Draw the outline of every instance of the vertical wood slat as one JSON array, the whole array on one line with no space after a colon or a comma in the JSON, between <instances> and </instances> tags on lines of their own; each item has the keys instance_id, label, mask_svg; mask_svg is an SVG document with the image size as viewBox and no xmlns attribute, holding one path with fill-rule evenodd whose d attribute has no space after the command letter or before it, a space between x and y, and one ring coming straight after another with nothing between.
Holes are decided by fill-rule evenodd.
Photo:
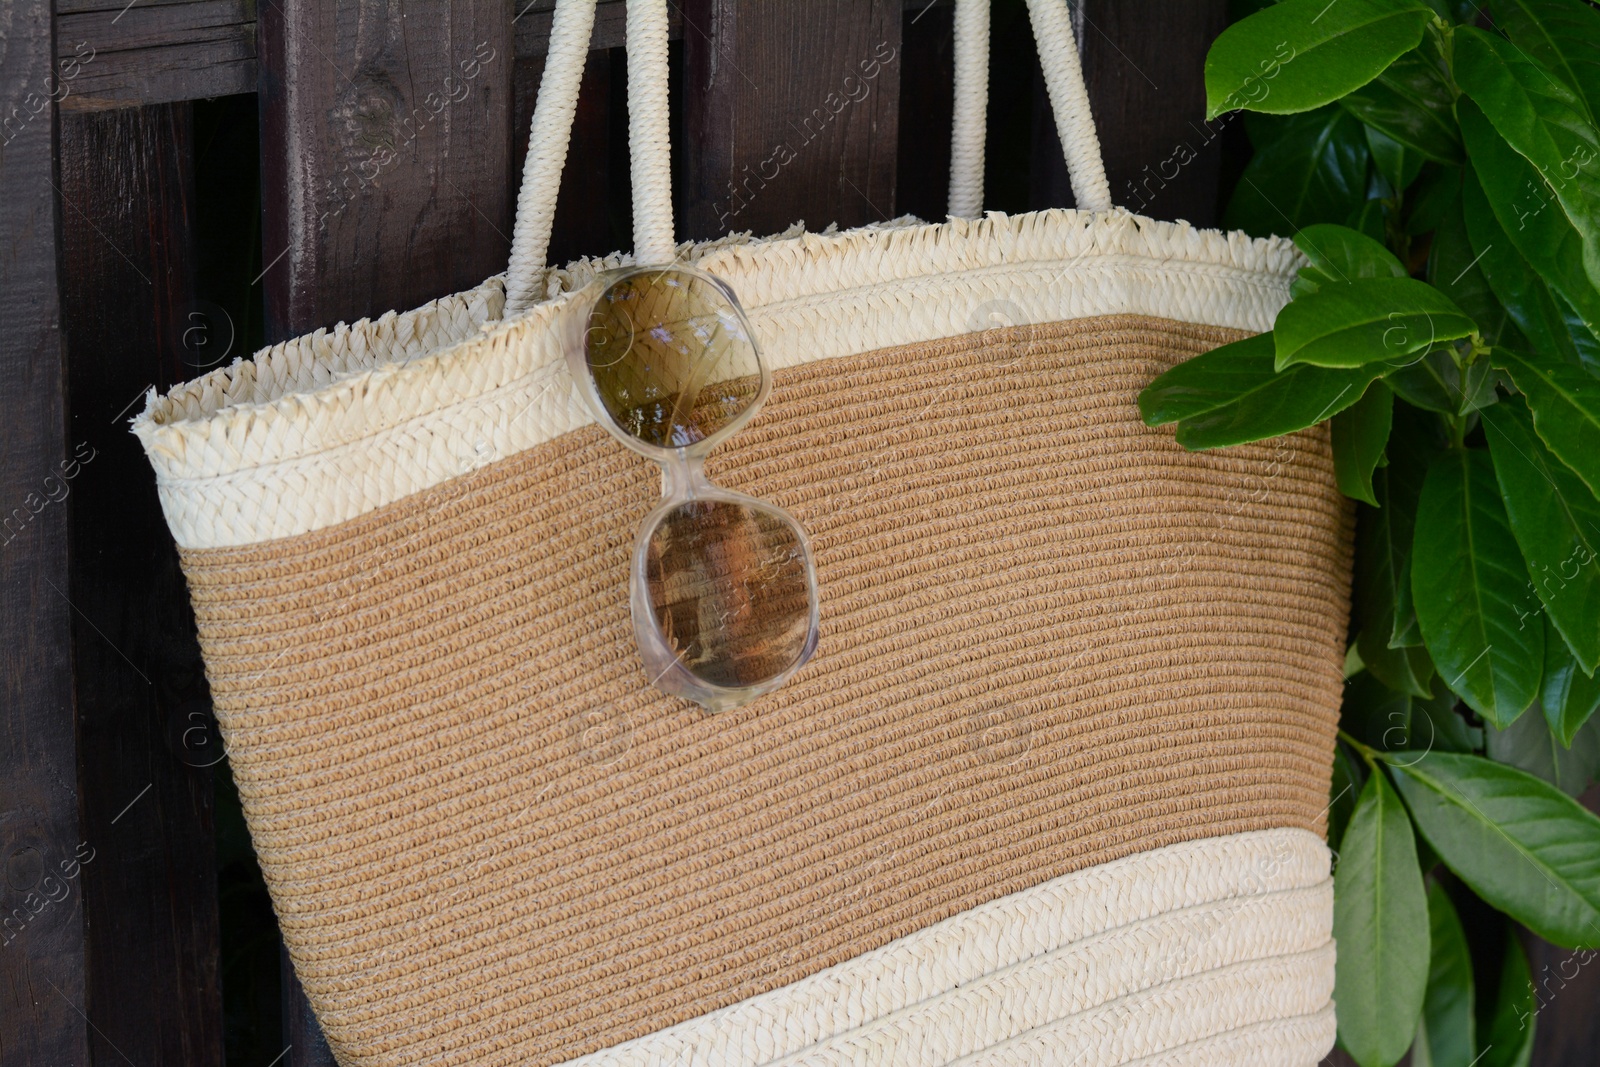
<instances>
[{"instance_id":1,"label":"vertical wood slat","mask_svg":"<svg viewBox=\"0 0 1600 1067\"><path fill-rule=\"evenodd\" d=\"M1084 72L1114 204L1159 219L1185 219L1198 226L1215 226L1221 121L1205 124L1203 69L1207 49L1227 23L1227 0L1193 0L1182 5L1156 0L1082 0L1076 7ZM1072 205L1072 195L1048 103L1041 89L1035 98L1033 203L1035 207Z\"/></svg>"},{"instance_id":2,"label":"vertical wood slat","mask_svg":"<svg viewBox=\"0 0 1600 1067\"><path fill-rule=\"evenodd\" d=\"M684 3L685 70L683 160L679 239L703 239L746 230L762 237L803 219L818 230L833 221L843 228L894 218L902 12L901 0L688 0Z\"/></svg>"},{"instance_id":3,"label":"vertical wood slat","mask_svg":"<svg viewBox=\"0 0 1600 1067\"><path fill-rule=\"evenodd\" d=\"M258 9L263 188L263 253L267 340L273 342L337 323L409 308L471 286L504 268L509 249L513 193L509 153L513 11L503 0L460 0L408 6L397 0L269 0ZM298 983L286 977L284 1016L288 1067L320 1067L333 1061Z\"/></svg>"},{"instance_id":4,"label":"vertical wood slat","mask_svg":"<svg viewBox=\"0 0 1600 1067\"><path fill-rule=\"evenodd\" d=\"M288 1067L338 1067L295 973L288 955L280 944L280 974L283 1010L283 1038L286 1055L284 1062Z\"/></svg>"},{"instance_id":5,"label":"vertical wood slat","mask_svg":"<svg viewBox=\"0 0 1600 1067\"><path fill-rule=\"evenodd\" d=\"M403 310L476 284L504 267L509 248L511 194L508 143L512 48L511 8L502 0L456 0L408 5L398 0L269 0L258 9L263 162L263 255L268 341L395 309Z\"/></svg>"},{"instance_id":6,"label":"vertical wood slat","mask_svg":"<svg viewBox=\"0 0 1600 1067\"><path fill-rule=\"evenodd\" d=\"M10 0L0 49L0 299L0 543L0 622L4 661L0 681L5 716L0 731L0 1018L5 1019L0 1058L2 1067L89 1063L83 912L75 855L79 841L75 707L71 674L71 608L68 602L68 511L44 483L67 463L63 351L58 299L58 221L54 166L56 99L63 87L54 60L51 0Z\"/></svg>"},{"instance_id":7,"label":"vertical wood slat","mask_svg":"<svg viewBox=\"0 0 1600 1067\"><path fill-rule=\"evenodd\" d=\"M198 357L230 327L207 316L195 302L191 262L193 177L191 105L183 103L61 117L62 318L71 402L68 443L79 471L61 492L70 496L74 665L78 706L82 833L96 855L81 871L88 940L88 1006L95 1062L218 1063L223 1053L210 765L221 758L185 588L147 462L126 424L150 385L164 388L199 372Z\"/></svg>"},{"instance_id":8,"label":"vertical wood slat","mask_svg":"<svg viewBox=\"0 0 1600 1067\"><path fill-rule=\"evenodd\" d=\"M932 221L945 219L948 206L953 110L954 45L953 5L929 5L907 10L903 21L896 168L896 211Z\"/></svg>"}]
</instances>

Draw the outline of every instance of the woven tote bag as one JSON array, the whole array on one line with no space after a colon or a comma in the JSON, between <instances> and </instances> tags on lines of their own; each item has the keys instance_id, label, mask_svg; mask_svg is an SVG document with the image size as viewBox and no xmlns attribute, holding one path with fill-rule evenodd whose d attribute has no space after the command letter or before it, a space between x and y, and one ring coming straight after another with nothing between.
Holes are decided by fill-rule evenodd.
<instances>
[{"instance_id":1,"label":"woven tote bag","mask_svg":"<svg viewBox=\"0 0 1600 1067\"><path fill-rule=\"evenodd\" d=\"M150 400L136 421L187 576L219 724L290 958L340 1063L354 1065L1125 1064L1311 1066L1334 1041L1332 894L1324 830L1347 619L1353 514L1337 491L1326 429L1195 455L1138 418L1136 393L1160 371L1218 344L1270 328L1300 261L1291 243L1150 220L1112 207L1064 0L1030 0L1030 14L1079 209L979 217L988 18L983 0L959 2L952 218L675 245L670 199L665 0L631 0L626 9L636 253L549 269L543 261L595 0L560 0L537 105L509 272L433 304L292 339ZM767 405L707 461L714 481L788 509L810 532L821 596L818 652L784 687L717 715L651 688L633 642L627 581L635 531L660 494L658 469L611 438L578 399L555 324L576 290L604 268L677 259L722 279L739 295L774 377Z\"/></svg>"}]
</instances>

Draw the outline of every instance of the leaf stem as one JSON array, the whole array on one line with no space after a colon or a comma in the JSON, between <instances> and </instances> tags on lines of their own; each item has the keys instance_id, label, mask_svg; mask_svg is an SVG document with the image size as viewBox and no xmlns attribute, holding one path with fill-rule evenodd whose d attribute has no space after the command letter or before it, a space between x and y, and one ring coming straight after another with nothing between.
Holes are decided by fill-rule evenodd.
<instances>
[{"instance_id":1,"label":"leaf stem","mask_svg":"<svg viewBox=\"0 0 1600 1067\"><path fill-rule=\"evenodd\" d=\"M1372 770L1377 771L1377 751L1360 741L1341 728L1338 731L1338 737L1347 743L1357 751Z\"/></svg>"}]
</instances>

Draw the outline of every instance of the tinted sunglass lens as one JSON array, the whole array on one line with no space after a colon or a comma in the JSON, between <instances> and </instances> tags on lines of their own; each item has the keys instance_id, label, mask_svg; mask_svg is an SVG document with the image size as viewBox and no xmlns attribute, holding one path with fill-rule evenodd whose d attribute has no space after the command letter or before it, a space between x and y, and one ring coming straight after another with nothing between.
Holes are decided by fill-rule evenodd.
<instances>
[{"instance_id":1,"label":"tinted sunglass lens","mask_svg":"<svg viewBox=\"0 0 1600 1067\"><path fill-rule=\"evenodd\" d=\"M648 592L658 630L683 665L700 680L717 686L739 688L762 684L798 664L806 654L811 620L811 595L801 534L790 518L773 510L735 502L696 500L678 505L655 526L649 541L646 568Z\"/></svg>"},{"instance_id":2,"label":"tinted sunglass lens","mask_svg":"<svg viewBox=\"0 0 1600 1067\"><path fill-rule=\"evenodd\" d=\"M588 318L584 355L602 405L624 431L644 442L661 447L687 447L716 433L749 407L760 390L760 368L757 353L735 304L722 288L703 277L679 269L643 270L625 275L603 290Z\"/></svg>"}]
</instances>

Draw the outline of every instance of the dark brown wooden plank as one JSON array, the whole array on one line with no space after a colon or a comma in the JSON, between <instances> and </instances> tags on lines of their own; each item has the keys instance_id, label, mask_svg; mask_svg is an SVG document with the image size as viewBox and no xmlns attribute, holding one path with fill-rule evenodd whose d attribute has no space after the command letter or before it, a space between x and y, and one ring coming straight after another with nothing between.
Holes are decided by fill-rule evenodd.
<instances>
[{"instance_id":1,"label":"dark brown wooden plank","mask_svg":"<svg viewBox=\"0 0 1600 1067\"><path fill-rule=\"evenodd\" d=\"M166 3L130 5L112 0L65 0L58 5L57 50L61 59L77 59L81 68L60 106L67 111L97 110L249 92L257 90L257 0L170 0ZM520 59L540 59L547 50L555 0L509 0L507 12L514 24L514 54ZM599 0L592 49L607 50L623 45L625 0ZM681 13L675 8L668 13L673 40L681 34Z\"/></svg>"},{"instance_id":2,"label":"dark brown wooden plank","mask_svg":"<svg viewBox=\"0 0 1600 1067\"><path fill-rule=\"evenodd\" d=\"M1224 123L1204 124L1203 68L1206 51L1227 23L1227 0L1197 0L1179 5L1156 0L1085 0L1075 6L1085 76L1114 203L1140 214L1163 219L1185 219L1199 226L1215 225L1220 147L1217 134ZM1072 205L1072 197L1053 121L1042 86L1036 95L1033 199L1035 207Z\"/></svg>"},{"instance_id":3,"label":"dark brown wooden plank","mask_svg":"<svg viewBox=\"0 0 1600 1067\"><path fill-rule=\"evenodd\" d=\"M68 512L56 487L66 475L65 386L58 292L58 213L53 167L55 109L62 82L54 63L50 0L10 0L0 50L0 286L0 527L0 703L5 711L0 733L0 976L0 1067L89 1063L89 1027L84 1013L86 998L74 697L71 674L71 611L68 592Z\"/></svg>"},{"instance_id":4,"label":"dark brown wooden plank","mask_svg":"<svg viewBox=\"0 0 1600 1067\"><path fill-rule=\"evenodd\" d=\"M97 110L255 91L256 79L256 0L191 0L179 3L104 6L104 0L80 0L80 9L57 15L57 55L62 61L77 60L78 72L61 104L63 111ZM100 9L87 9L90 2Z\"/></svg>"},{"instance_id":5,"label":"dark brown wooden plank","mask_svg":"<svg viewBox=\"0 0 1600 1067\"><path fill-rule=\"evenodd\" d=\"M932 221L944 220L948 206L953 107L953 5L947 0L930 4L925 0L921 8L906 7L902 30L903 49L898 124L896 211Z\"/></svg>"},{"instance_id":6,"label":"dark brown wooden plank","mask_svg":"<svg viewBox=\"0 0 1600 1067\"><path fill-rule=\"evenodd\" d=\"M402 8L395 0L272 0L260 10L263 189L263 258L269 340L417 304L476 284L504 267L509 250L511 196L509 166L511 23L505 0L457 0Z\"/></svg>"},{"instance_id":7,"label":"dark brown wooden plank","mask_svg":"<svg viewBox=\"0 0 1600 1067\"><path fill-rule=\"evenodd\" d=\"M686 0L684 6L685 90L681 204L679 237L705 238L746 230L764 236L802 219L817 230L835 222L845 228L894 216L902 9L901 0Z\"/></svg>"},{"instance_id":8,"label":"dark brown wooden plank","mask_svg":"<svg viewBox=\"0 0 1600 1067\"><path fill-rule=\"evenodd\" d=\"M195 303L190 256L193 152L189 103L62 117L60 135L63 329L67 340L71 446L80 470L71 483L71 583L83 833L97 854L81 875L88 940L88 1006L96 1063L218 1063L223 1055L210 764L221 759L184 583L156 495L153 474L126 422L151 384L165 389L221 355L230 328Z\"/></svg>"},{"instance_id":9,"label":"dark brown wooden plank","mask_svg":"<svg viewBox=\"0 0 1600 1067\"><path fill-rule=\"evenodd\" d=\"M283 1039L287 1054L284 1061L287 1067L337 1067L336 1062L315 1018L287 954L280 946L280 970L284 1010L283 1021Z\"/></svg>"},{"instance_id":10,"label":"dark brown wooden plank","mask_svg":"<svg viewBox=\"0 0 1600 1067\"><path fill-rule=\"evenodd\" d=\"M187 2L160 4L113 5L67 11L57 4L57 55L76 53L79 45L87 43L99 54L169 47L191 39L222 36L231 29L255 23L255 0L187 0Z\"/></svg>"},{"instance_id":11,"label":"dark brown wooden plank","mask_svg":"<svg viewBox=\"0 0 1600 1067\"><path fill-rule=\"evenodd\" d=\"M184 100L254 91L256 83L256 0L192 0L132 6L107 0L65 0L57 5L57 53L60 60L77 59L79 69L61 106L64 111L85 111Z\"/></svg>"},{"instance_id":12,"label":"dark brown wooden plank","mask_svg":"<svg viewBox=\"0 0 1600 1067\"><path fill-rule=\"evenodd\" d=\"M258 75L256 62L257 0L170 0L166 3L129 5L111 0L60 0L57 46L61 58L96 56L62 105L67 110L96 110L255 91ZM511 0L515 30L513 52L520 59L541 57L546 52L555 0ZM625 0L599 0L592 48L611 49L623 45ZM931 6L948 8L948 0L903 0L904 9L913 16ZM668 10L672 40L682 38L683 10L676 3ZM135 33L121 34L130 19L141 28Z\"/></svg>"}]
</instances>

